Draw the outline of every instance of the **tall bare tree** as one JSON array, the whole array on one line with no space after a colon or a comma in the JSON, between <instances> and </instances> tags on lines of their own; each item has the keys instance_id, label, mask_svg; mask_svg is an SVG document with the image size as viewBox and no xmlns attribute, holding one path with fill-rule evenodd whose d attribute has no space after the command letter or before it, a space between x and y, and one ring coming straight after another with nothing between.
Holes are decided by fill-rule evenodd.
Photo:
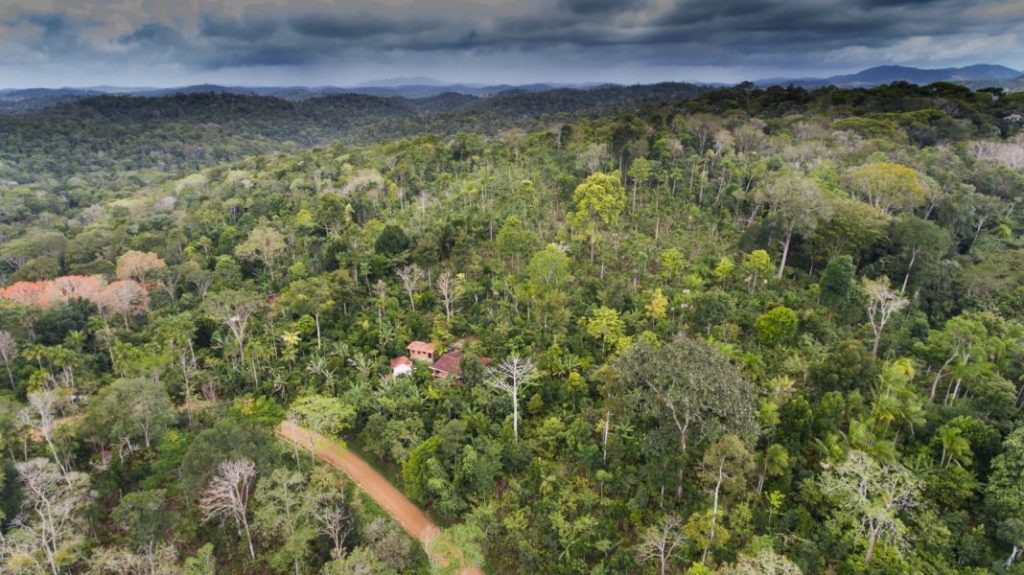
<instances>
[{"instance_id":1,"label":"tall bare tree","mask_svg":"<svg viewBox=\"0 0 1024 575\"><path fill-rule=\"evenodd\" d=\"M866 311L874 333L873 355L877 357L882 334L886 325L893 314L907 307L909 300L898 292L890 288L888 278L883 277L879 280L864 279L864 291L867 296Z\"/></svg>"},{"instance_id":2,"label":"tall bare tree","mask_svg":"<svg viewBox=\"0 0 1024 575\"><path fill-rule=\"evenodd\" d=\"M23 511L12 523L13 530L0 539L0 556L16 553L23 557L32 557L41 551L51 575L59 575L63 572L61 556L73 553L72 547L81 541L81 511L90 499L88 475L78 472L66 473L58 466L41 457L15 464L15 466L23 491Z\"/></svg>"},{"instance_id":3,"label":"tall bare tree","mask_svg":"<svg viewBox=\"0 0 1024 575\"><path fill-rule=\"evenodd\" d=\"M257 296L238 291L222 291L208 298L205 303L208 311L218 320L226 325L237 342L239 349L239 358L241 363L245 364L245 357L244 348L250 319L260 310L261 304Z\"/></svg>"},{"instance_id":4,"label":"tall bare tree","mask_svg":"<svg viewBox=\"0 0 1024 575\"><path fill-rule=\"evenodd\" d=\"M513 423L514 439L518 441L519 399L519 395L522 388L529 384L535 368L534 364L528 360L523 359L515 354L499 363L496 367L489 369L490 375L489 385L493 388L506 393L510 396L513 406Z\"/></svg>"},{"instance_id":5,"label":"tall bare tree","mask_svg":"<svg viewBox=\"0 0 1024 575\"><path fill-rule=\"evenodd\" d=\"M256 474L255 462L245 458L234 460L228 460L221 463L199 502L199 508L207 522L217 519L233 519L239 529L245 533L251 558L255 563L255 553L248 516L248 508Z\"/></svg>"},{"instance_id":6,"label":"tall bare tree","mask_svg":"<svg viewBox=\"0 0 1024 575\"><path fill-rule=\"evenodd\" d=\"M665 575L672 560L681 549L687 539L682 530L682 520L676 515L667 515L656 525L651 525L642 533L640 542L637 548L637 552L641 561L657 560L659 565L659 575Z\"/></svg>"},{"instance_id":7,"label":"tall bare tree","mask_svg":"<svg viewBox=\"0 0 1024 575\"><path fill-rule=\"evenodd\" d=\"M341 550L345 540L354 528L354 521L343 499L332 493L323 493L317 496L314 514L318 533L328 537L332 544L332 552Z\"/></svg>"},{"instance_id":8,"label":"tall bare tree","mask_svg":"<svg viewBox=\"0 0 1024 575\"><path fill-rule=\"evenodd\" d=\"M415 291L419 283L424 278L424 271L416 265L412 264L395 270L396 275L400 278L402 282L410 303L411 309L415 312L415 306L414 297Z\"/></svg>"},{"instance_id":9,"label":"tall bare tree","mask_svg":"<svg viewBox=\"0 0 1024 575\"><path fill-rule=\"evenodd\" d=\"M463 289L462 283L460 278L449 270L445 270L438 277L436 284L437 289L445 308L446 318L446 322L450 322L453 312L455 302L461 297Z\"/></svg>"},{"instance_id":10,"label":"tall bare tree","mask_svg":"<svg viewBox=\"0 0 1024 575\"><path fill-rule=\"evenodd\" d=\"M47 444L56 464L62 473L66 473L67 469L59 453L54 441L54 432L56 428L57 414L60 403L60 397L50 389L28 394L28 402L36 416L35 423L36 428Z\"/></svg>"}]
</instances>

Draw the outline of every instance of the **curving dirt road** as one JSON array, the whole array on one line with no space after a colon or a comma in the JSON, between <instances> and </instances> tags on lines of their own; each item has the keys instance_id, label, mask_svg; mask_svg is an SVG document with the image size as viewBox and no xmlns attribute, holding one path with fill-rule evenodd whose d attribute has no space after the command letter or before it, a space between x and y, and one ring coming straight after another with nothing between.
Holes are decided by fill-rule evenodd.
<instances>
[{"instance_id":1,"label":"curving dirt road","mask_svg":"<svg viewBox=\"0 0 1024 575\"><path fill-rule=\"evenodd\" d=\"M354 453L326 437L284 420L277 429L277 434L303 448L312 451L316 457L346 474L355 484L375 501L406 531L427 549L430 540L440 533L440 529L431 520L384 477ZM461 570L461 575L484 575L481 570L475 567ZM432 557L433 561L445 563L447 559L440 557Z\"/></svg>"}]
</instances>

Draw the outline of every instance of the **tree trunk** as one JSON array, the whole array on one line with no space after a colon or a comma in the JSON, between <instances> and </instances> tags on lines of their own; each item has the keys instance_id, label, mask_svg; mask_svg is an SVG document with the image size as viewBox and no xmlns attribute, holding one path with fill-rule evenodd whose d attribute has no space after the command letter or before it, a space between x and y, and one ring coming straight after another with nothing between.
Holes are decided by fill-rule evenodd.
<instances>
[{"instance_id":1,"label":"tree trunk","mask_svg":"<svg viewBox=\"0 0 1024 575\"><path fill-rule=\"evenodd\" d=\"M56 562L55 556L56 552L50 548L49 544L45 544L45 554L52 573L54 575L60 575L60 571L58 566Z\"/></svg>"},{"instance_id":2,"label":"tree trunk","mask_svg":"<svg viewBox=\"0 0 1024 575\"><path fill-rule=\"evenodd\" d=\"M714 492L713 504L712 523L709 540L713 541L715 536L719 503L720 491L721 486L724 480L724 458L719 465L718 478ZM704 548L701 561L705 563L709 549L709 546Z\"/></svg>"},{"instance_id":3,"label":"tree trunk","mask_svg":"<svg viewBox=\"0 0 1024 575\"><path fill-rule=\"evenodd\" d=\"M955 386L951 393L947 394L946 403L948 405L952 405L953 401L955 401L959 395L962 379L957 379Z\"/></svg>"},{"instance_id":4,"label":"tree trunk","mask_svg":"<svg viewBox=\"0 0 1024 575\"><path fill-rule=\"evenodd\" d=\"M907 271L904 278L901 289L901 294L905 293L909 280L911 273L912 268L916 260L916 258L919 252L919 248L915 248L912 252L912 256L910 261L908 265Z\"/></svg>"},{"instance_id":5,"label":"tree trunk","mask_svg":"<svg viewBox=\"0 0 1024 575\"><path fill-rule=\"evenodd\" d=\"M868 564L872 561L874 549L876 545L878 536L878 528L873 528L869 535L869 539L865 557L865 564Z\"/></svg>"},{"instance_id":6,"label":"tree trunk","mask_svg":"<svg viewBox=\"0 0 1024 575\"><path fill-rule=\"evenodd\" d=\"M781 279L783 278L793 232L792 228L787 230L784 243L782 255L778 272L778 278Z\"/></svg>"},{"instance_id":7,"label":"tree trunk","mask_svg":"<svg viewBox=\"0 0 1024 575\"><path fill-rule=\"evenodd\" d=\"M660 196L656 198L656 205L655 210L656 214L655 231L654 238L656 242L659 240L660 234Z\"/></svg>"},{"instance_id":8,"label":"tree trunk","mask_svg":"<svg viewBox=\"0 0 1024 575\"><path fill-rule=\"evenodd\" d=\"M767 455L766 453L764 465L761 470L758 477L757 489L756 491L759 496L762 494L767 472Z\"/></svg>"},{"instance_id":9,"label":"tree trunk","mask_svg":"<svg viewBox=\"0 0 1024 575\"><path fill-rule=\"evenodd\" d=\"M250 553L251 559L255 564L255 552L250 529L247 519L243 512L242 520L247 539L248 546Z\"/></svg>"},{"instance_id":10,"label":"tree trunk","mask_svg":"<svg viewBox=\"0 0 1024 575\"><path fill-rule=\"evenodd\" d=\"M317 336L317 350L321 349L322 343L321 329L320 318L320 313L318 312L314 314L316 326Z\"/></svg>"},{"instance_id":11,"label":"tree trunk","mask_svg":"<svg viewBox=\"0 0 1024 575\"><path fill-rule=\"evenodd\" d=\"M971 243L971 247L976 242L985 223L987 219L987 217L980 219L975 229L973 237Z\"/></svg>"},{"instance_id":12,"label":"tree trunk","mask_svg":"<svg viewBox=\"0 0 1024 575\"><path fill-rule=\"evenodd\" d=\"M610 421L610 417L611 413L609 409L606 413L604 422L602 444L603 442L603 462L607 462L607 448L609 433Z\"/></svg>"},{"instance_id":13,"label":"tree trunk","mask_svg":"<svg viewBox=\"0 0 1024 575\"><path fill-rule=\"evenodd\" d=\"M946 369L955 358L957 355L953 355L945 361L943 365L937 372L930 390L930 401L934 402L935 396L937 392L937 387L941 379L945 374Z\"/></svg>"},{"instance_id":14,"label":"tree trunk","mask_svg":"<svg viewBox=\"0 0 1024 575\"><path fill-rule=\"evenodd\" d=\"M9 380L12 390L16 390L16 385L11 368L9 362L5 362L5 365Z\"/></svg>"},{"instance_id":15,"label":"tree trunk","mask_svg":"<svg viewBox=\"0 0 1024 575\"><path fill-rule=\"evenodd\" d=\"M518 442L518 397L518 393L512 393L513 411L513 419L514 441Z\"/></svg>"}]
</instances>

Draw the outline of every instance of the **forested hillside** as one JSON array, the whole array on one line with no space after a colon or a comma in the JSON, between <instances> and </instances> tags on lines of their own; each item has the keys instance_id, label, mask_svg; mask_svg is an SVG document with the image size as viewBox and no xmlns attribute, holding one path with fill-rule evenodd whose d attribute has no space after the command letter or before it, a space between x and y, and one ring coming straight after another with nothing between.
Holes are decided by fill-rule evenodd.
<instances>
[{"instance_id":1,"label":"forested hillside","mask_svg":"<svg viewBox=\"0 0 1024 575\"><path fill-rule=\"evenodd\" d=\"M338 95L295 102L255 96L197 94L156 99L104 97L0 119L0 564L4 573L301 574L336 575L449 572L477 562L488 574L1024 574L1024 223L1019 204L1024 193L1024 96L954 86L896 84L867 90L738 87L713 91L547 92L474 99L442 95L418 107L399 99ZM343 477L272 434L283 419L342 441L367 458L447 530L436 544L458 550L447 565L430 565L422 550Z\"/></svg>"},{"instance_id":2,"label":"forested hillside","mask_svg":"<svg viewBox=\"0 0 1024 575\"><path fill-rule=\"evenodd\" d=\"M539 93L512 91L485 98L447 93L428 98L408 98L352 94L335 94L292 101L276 97L225 92L191 92L158 97L105 95L16 115L0 116L0 177L24 184L48 176L64 179L75 177L107 182L129 169L183 173L250 155L327 145L339 139L352 146L423 133L452 134L464 131L492 135L508 129L529 129L586 116L591 117L637 107L643 103L696 96L707 89L688 84L668 83L646 86L551 90Z\"/></svg>"}]
</instances>

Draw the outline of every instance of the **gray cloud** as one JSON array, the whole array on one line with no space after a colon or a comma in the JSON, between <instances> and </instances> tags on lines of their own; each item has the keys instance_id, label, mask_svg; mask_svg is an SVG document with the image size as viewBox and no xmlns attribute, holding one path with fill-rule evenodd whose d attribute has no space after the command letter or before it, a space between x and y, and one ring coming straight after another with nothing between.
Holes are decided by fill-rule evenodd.
<instances>
[{"instance_id":1,"label":"gray cloud","mask_svg":"<svg viewBox=\"0 0 1024 575\"><path fill-rule=\"evenodd\" d=\"M218 39L257 43L268 40L277 32L279 25L277 21L267 18L241 21L236 19L224 17L220 15L207 13L202 16L198 30L198 34L203 37L213 39Z\"/></svg>"},{"instance_id":2,"label":"gray cloud","mask_svg":"<svg viewBox=\"0 0 1024 575\"><path fill-rule=\"evenodd\" d=\"M141 0L142 10L133 10L114 0L50 0L54 8L48 12L24 12L0 6L0 57L8 56L0 71L18 70L18 66L65 66L99 61L106 66L142 69L164 66L181 76L209 77L228 72L243 77L245 69L274 68L277 74L301 78L304 70L336 71L337 75L390 75L389 70L409 70L456 80L475 80L468 76L533 75L556 81L560 75L616 80L627 74L644 82L682 71L717 67L733 75L846 71L871 64L954 65L982 61L1024 65L1024 10L1016 0L707 0L510 0L470 3L459 0L431 0L398 7L373 0L353 0L332 6L311 0L295 0L285 8L255 0L204 1L201 12L191 13L181 5Z\"/></svg>"}]
</instances>

